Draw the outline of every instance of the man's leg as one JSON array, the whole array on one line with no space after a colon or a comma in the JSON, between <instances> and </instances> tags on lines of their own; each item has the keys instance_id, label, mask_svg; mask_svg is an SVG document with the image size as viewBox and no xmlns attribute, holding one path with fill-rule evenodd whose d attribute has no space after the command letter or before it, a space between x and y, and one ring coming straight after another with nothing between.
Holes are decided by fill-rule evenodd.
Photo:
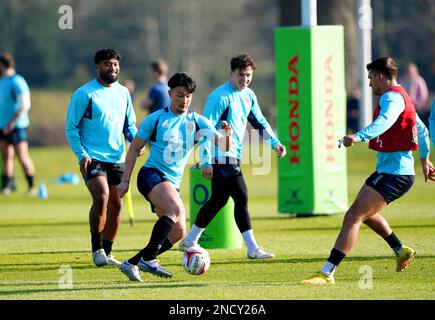
<instances>
[{"instance_id":1,"label":"man's leg","mask_svg":"<svg viewBox=\"0 0 435 320\"><path fill-rule=\"evenodd\" d=\"M364 184L353 203L345 215L342 227L330 255L320 273L313 278L303 281L304 284L323 284L334 283L334 279L333 277L336 269L343 259L351 250L356 242L360 227L363 222L383 209L387 206L387 203L383 196L376 190Z\"/></svg>"},{"instance_id":2,"label":"man's leg","mask_svg":"<svg viewBox=\"0 0 435 320\"><path fill-rule=\"evenodd\" d=\"M92 197L93 202L89 214L89 220L91 236L92 250L95 264L99 266L107 264L107 258L103 248L103 233L106 223L106 213L108 205L110 191L109 190L109 186L107 182L107 178L104 176L97 176L85 182Z\"/></svg>"},{"instance_id":3,"label":"man's leg","mask_svg":"<svg viewBox=\"0 0 435 320\"><path fill-rule=\"evenodd\" d=\"M120 266L120 262L114 259L111 254L112 246L119 228L121 220L121 211L123 200L119 196L117 189L115 184L109 184L109 197L108 201L107 208L106 220L104 229L102 233L103 239L103 248L108 258L108 264Z\"/></svg>"},{"instance_id":4,"label":"man's leg","mask_svg":"<svg viewBox=\"0 0 435 320\"><path fill-rule=\"evenodd\" d=\"M14 172L14 152L12 144L8 144L6 140L0 140L0 149L2 157L3 162L2 169L2 180L1 193L6 194L4 195L10 194L11 190L10 186L13 178Z\"/></svg>"},{"instance_id":5,"label":"man's leg","mask_svg":"<svg viewBox=\"0 0 435 320\"><path fill-rule=\"evenodd\" d=\"M248 190L243 175L240 175L233 178L228 179L227 188L229 189L230 195L234 201L234 217L239 230L243 238L247 248L247 256L251 259L260 259L273 258L276 254L266 252L260 248L256 241L251 224L250 216L248 210Z\"/></svg>"},{"instance_id":6,"label":"man's leg","mask_svg":"<svg viewBox=\"0 0 435 320\"><path fill-rule=\"evenodd\" d=\"M34 187L34 173L35 175L34 165L30 157L28 150L28 145L27 141L22 141L14 145L15 152L20 162L26 177L29 192L34 194L36 189Z\"/></svg>"},{"instance_id":7,"label":"man's leg","mask_svg":"<svg viewBox=\"0 0 435 320\"><path fill-rule=\"evenodd\" d=\"M135 281L141 281L140 277L136 277L134 269L134 265L138 265L139 269L145 272L148 272L160 277L172 277L172 273L162 267L156 259L163 244L169 237L176 223L185 218L184 211L184 206L177 190L171 182L166 181L158 184L152 188L148 195L149 200L155 205L156 211L159 218L153 228L149 242L138 254L124 262L121 266L121 271L129 276L130 280ZM179 236L176 231L173 235L173 237Z\"/></svg>"},{"instance_id":8,"label":"man's leg","mask_svg":"<svg viewBox=\"0 0 435 320\"><path fill-rule=\"evenodd\" d=\"M211 194L210 198L200 209L195 220L195 222L192 226L188 234L183 241L179 244L179 249L183 251L192 246L197 244L201 235L205 229L214 218L221 209L226 205L228 201L230 196L229 192L230 182L220 179L216 178L216 175L214 175L211 182Z\"/></svg>"}]
</instances>

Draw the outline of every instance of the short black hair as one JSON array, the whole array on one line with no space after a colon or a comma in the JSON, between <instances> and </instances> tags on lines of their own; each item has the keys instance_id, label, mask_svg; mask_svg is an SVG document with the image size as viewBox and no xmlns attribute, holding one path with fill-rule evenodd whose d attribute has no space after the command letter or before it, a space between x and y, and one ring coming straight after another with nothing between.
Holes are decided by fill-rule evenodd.
<instances>
[{"instance_id":1,"label":"short black hair","mask_svg":"<svg viewBox=\"0 0 435 320\"><path fill-rule=\"evenodd\" d=\"M388 56L386 57L381 57L366 65L367 70L369 71L371 70L380 73L384 74L389 80L392 80L393 78L397 78L398 70L395 60L392 57Z\"/></svg>"},{"instance_id":2,"label":"short black hair","mask_svg":"<svg viewBox=\"0 0 435 320\"><path fill-rule=\"evenodd\" d=\"M232 58L230 63L231 65L231 70L234 71L237 69L244 69L248 67L250 67L253 69L257 68L256 67L254 60L247 54L240 54Z\"/></svg>"},{"instance_id":3,"label":"short black hair","mask_svg":"<svg viewBox=\"0 0 435 320\"><path fill-rule=\"evenodd\" d=\"M114 58L119 61L121 60L121 56L113 49L109 48L105 48L101 49L95 53L94 62L95 64L99 64L101 61L108 60Z\"/></svg>"},{"instance_id":4,"label":"short black hair","mask_svg":"<svg viewBox=\"0 0 435 320\"><path fill-rule=\"evenodd\" d=\"M7 68L14 68L15 66L15 62L13 56L9 53L3 53L1 54L0 55L0 64Z\"/></svg>"},{"instance_id":5,"label":"short black hair","mask_svg":"<svg viewBox=\"0 0 435 320\"><path fill-rule=\"evenodd\" d=\"M185 72L178 72L180 73L176 73L169 79L168 83L168 86L172 89L177 88L175 87L181 86L185 87L189 93L191 93L195 92L196 88L196 83L192 76Z\"/></svg>"}]
</instances>

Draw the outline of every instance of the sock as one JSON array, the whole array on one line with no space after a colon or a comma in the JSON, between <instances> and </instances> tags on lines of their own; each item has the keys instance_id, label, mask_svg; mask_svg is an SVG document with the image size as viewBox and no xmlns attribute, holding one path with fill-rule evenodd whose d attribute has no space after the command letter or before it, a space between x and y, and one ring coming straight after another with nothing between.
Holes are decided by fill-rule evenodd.
<instances>
[{"instance_id":1,"label":"sock","mask_svg":"<svg viewBox=\"0 0 435 320\"><path fill-rule=\"evenodd\" d=\"M113 241L105 240L103 238L102 245L104 250L107 256L109 256L111 253L112 249Z\"/></svg>"},{"instance_id":2,"label":"sock","mask_svg":"<svg viewBox=\"0 0 435 320\"><path fill-rule=\"evenodd\" d=\"M161 246L161 247L157 255L159 255L167 251L172 248L173 244L167 239L165 239L165 240Z\"/></svg>"},{"instance_id":3,"label":"sock","mask_svg":"<svg viewBox=\"0 0 435 320\"><path fill-rule=\"evenodd\" d=\"M322 273L333 276L338 266L345 257L345 254L338 250L334 248L331 251L331 253L324 266L321 270Z\"/></svg>"},{"instance_id":4,"label":"sock","mask_svg":"<svg viewBox=\"0 0 435 320\"><path fill-rule=\"evenodd\" d=\"M144 261L147 261L156 259L157 255L161 248L165 240L166 240L174 225L175 224L173 220L166 216L162 216L155 224L149 241L147 245L143 250L142 257Z\"/></svg>"},{"instance_id":5,"label":"sock","mask_svg":"<svg viewBox=\"0 0 435 320\"><path fill-rule=\"evenodd\" d=\"M244 240L247 247L247 251L250 252L251 252L259 247L255 239L252 228L242 233L242 236Z\"/></svg>"},{"instance_id":6,"label":"sock","mask_svg":"<svg viewBox=\"0 0 435 320\"><path fill-rule=\"evenodd\" d=\"M156 254L159 255L165 252L171 248L173 246L168 239L165 239L165 240L161 246L159 252ZM137 265L142 257L145 249L143 249L139 252L133 257L128 260L128 262L132 264Z\"/></svg>"},{"instance_id":7,"label":"sock","mask_svg":"<svg viewBox=\"0 0 435 320\"><path fill-rule=\"evenodd\" d=\"M29 187L29 189L34 187L34 176L30 176L26 175L26 179Z\"/></svg>"},{"instance_id":8,"label":"sock","mask_svg":"<svg viewBox=\"0 0 435 320\"><path fill-rule=\"evenodd\" d=\"M91 236L92 252L98 251L98 250L103 248L103 246L102 241L103 243L102 235L101 233L97 233L91 232Z\"/></svg>"},{"instance_id":9,"label":"sock","mask_svg":"<svg viewBox=\"0 0 435 320\"><path fill-rule=\"evenodd\" d=\"M11 190L12 191L16 191L17 187L16 188L16 183L15 176L13 176L9 178L8 186Z\"/></svg>"},{"instance_id":10,"label":"sock","mask_svg":"<svg viewBox=\"0 0 435 320\"><path fill-rule=\"evenodd\" d=\"M189 232L185 238L185 240L184 238L185 243L190 244L192 243L197 244L201 235L205 229L206 228L200 228L193 224Z\"/></svg>"},{"instance_id":11,"label":"sock","mask_svg":"<svg viewBox=\"0 0 435 320\"><path fill-rule=\"evenodd\" d=\"M398 256L402 253L402 244L401 242L396 235L395 235L393 231L389 236L385 237L384 239L389 245L393 250L397 257Z\"/></svg>"},{"instance_id":12,"label":"sock","mask_svg":"<svg viewBox=\"0 0 435 320\"><path fill-rule=\"evenodd\" d=\"M2 182L1 189L6 188L4 187L9 187L10 181L11 178L5 175L2 175Z\"/></svg>"}]
</instances>

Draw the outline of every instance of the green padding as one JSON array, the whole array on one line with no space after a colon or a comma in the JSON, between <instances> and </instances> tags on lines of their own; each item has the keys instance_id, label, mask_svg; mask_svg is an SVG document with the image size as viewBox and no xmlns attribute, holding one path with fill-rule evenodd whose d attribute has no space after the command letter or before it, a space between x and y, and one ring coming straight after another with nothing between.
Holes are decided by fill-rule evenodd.
<instances>
[{"instance_id":1,"label":"green padding","mask_svg":"<svg viewBox=\"0 0 435 320\"><path fill-rule=\"evenodd\" d=\"M344 36L342 26L320 26L311 28L292 27L275 29L276 59L276 95L278 130L279 139L286 146L288 155L278 161L278 211L284 213L294 213L304 215L341 213L347 209L347 173L345 148L338 149L338 140L345 135L346 115L345 101L346 95L344 77Z\"/></svg>"}]
</instances>

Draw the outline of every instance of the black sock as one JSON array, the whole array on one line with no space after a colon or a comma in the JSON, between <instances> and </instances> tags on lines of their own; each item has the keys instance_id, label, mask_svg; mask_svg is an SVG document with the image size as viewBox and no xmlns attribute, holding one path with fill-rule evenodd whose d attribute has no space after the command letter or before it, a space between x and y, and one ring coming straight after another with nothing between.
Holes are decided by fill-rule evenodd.
<instances>
[{"instance_id":1,"label":"black sock","mask_svg":"<svg viewBox=\"0 0 435 320\"><path fill-rule=\"evenodd\" d=\"M98 250L103 248L102 241L103 241L101 233L97 233L91 232L91 236L92 250L93 252L98 251Z\"/></svg>"},{"instance_id":2,"label":"black sock","mask_svg":"<svg viewBox=\"0 0 435 320\"><path fill-rule=\"evenodd\" d=\"M385 237L384 239L389 245L392 248L396 255L399 255L400 251L402 248L402 244L401 242L396 235L395 235L393 231L389 236Z\"/></svg>"},{"instance_id":3,"label":"black sock","mask_svg":"<svg viewBox=\"0 0 435 320\"><path fill-rule=\"evenodd\" d=\"M159 255L167 251L172 248L173 244L167 239L165 239L165 240L161 246L161 247L157 255Z\"/></svg>"},{"instance_id":4,"label":"black sock","mask_svg":"<svg viewBox=\"0 0 435 320\"><path fill-rule=\"evenodd\" d=\"M165 240L166 240L174 225L175 224L173 220L166 216L162 216L155 224L148 244L143 250L142 258L146 261L152 260L156 259L157 255L161 248Z\"/></svg>"},{"instance_id":5,"label":"black sock","mask_svg":"<svg viewBox=\"0 0 435 320\"><path fill-rule=\"evenodd\" d=\"M338 266L345 257L346 255L340 251L334 248L333 248L329 257L327 260L328 261L336 266Z\"/></svg>"},{"instance_id":6,"label":"black sock","mask_svg":"<svg viewBox=\"0 0 435 320\"><path fill-rule=\"evenodd\" d=\"M165 239L165 240L161 246L159 252L156 254L159 255L165 252L171 248L173 246L168 239ZM145 249L143 249L139 252L133 257L128 260L128 262L132 264L137 265L142 257Z\"/></svg>"},{"instance_id":7,"label":"black sock","mask_svg":"<svg viewBox=\"0 0 435 320\"><path fill-rule=\"evenodd\" d=\"M2 176L2 180L1 189L6 188L4 187L9 187L10 182L9 182L11 178L3 174Z\"/></svg>"},{"instance_id":8,"label":"black sock","mask_svg":"<svg viewBox=\"0 0 435 320\"><path fill-rule=\"evenodd\" d=\"M111 254L112 249L113 241L105 240L103 238L102 245L104 250L107 256Z\"/></svg>"},{"instance_id":9,"label":"black sock","mask_svg":"<svg viewBox=\"0 0 435 320\"><path fill-rule=\"evenodd\" d=\"M33 188L34 184L34 176L30 176L26 175L26 179L30 190L30 188Z\"/></svg>"}]
</instances>

